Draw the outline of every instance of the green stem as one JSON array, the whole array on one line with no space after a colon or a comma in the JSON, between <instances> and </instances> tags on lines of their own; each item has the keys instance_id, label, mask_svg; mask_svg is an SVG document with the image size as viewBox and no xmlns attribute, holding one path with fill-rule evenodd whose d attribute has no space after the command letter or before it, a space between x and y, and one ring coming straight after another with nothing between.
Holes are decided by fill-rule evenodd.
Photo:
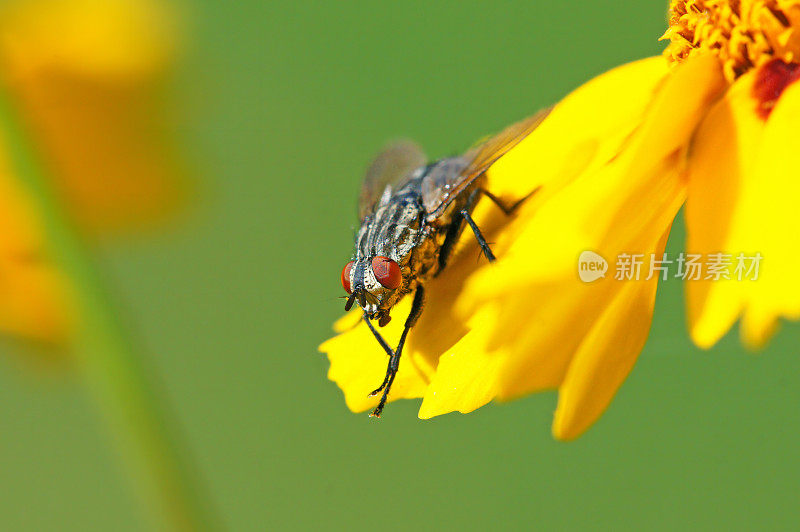
<instances>
[{"instance_id":1,"label":"green stem","mask_svg":"<svg viewBox=\"0 0 800 532\"><path fill-rule=\"evenodd\" d=\"M177 530L207 530L213 528L210 509L198 495L196 482L187 466L188 460L174 438L175 427L163 409L163 404L130 342L99 279L95 268L51 187L51 182L16 113L16 108L5 87L0 87L0 127L14 173L30 197L44 227L49 255L70 282L77 322L70 342L93 398L108 422L141 496L155 512L156 518L168 527Z\"/></svg>"}]
</instances>

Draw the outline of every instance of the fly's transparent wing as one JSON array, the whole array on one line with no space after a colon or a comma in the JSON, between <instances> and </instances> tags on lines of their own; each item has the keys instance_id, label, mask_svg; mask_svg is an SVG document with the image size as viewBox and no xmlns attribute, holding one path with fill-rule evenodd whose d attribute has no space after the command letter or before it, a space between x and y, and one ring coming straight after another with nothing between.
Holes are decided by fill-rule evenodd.
<instances>
[{"instance_id":1,"label":"fly's transparent wing","mask_svg":"<svg viewBox=\"0 0 800 532\"><path fill-rule=\"evenodd\" d=\"M465 177L465 170L470 166L470 158L466 156L458 156L439 160L430 168L422 180L420 187L423 205L426 213L435 213L440 207L443 209L458 192Z\"/></svg>"},{"instance_id":2,"label":"fly's transparent wing","mask_svg":"<svg viewBox=\"0 0 800 532\"><path fill-rule=\"evenodd\" d=\"M451 202L478 177L488 170L494 163L535 129L550 112L549 108L539 112L531 117L512 125L470 151L458 160L466 160L460 172L436 176L436 183L423 183L423 203L430 219L440 215Z\"/></svg>"},{"instance_id":3,"label":"fly's transparent wing","mask_svg":"<svg viewBox=\"0 0 800 532\"><path fill-rule=\"evenodd\" d=\"M385 193L391 194L392 190L398 188L414 170L426 164L427 159L421 148L411 140L398 140L387 145L384 149L373 161L368 168L362 184L359 200L359 217L362 221L366 216L375 210L376 205Z\"/></svg>"}]
</instances>

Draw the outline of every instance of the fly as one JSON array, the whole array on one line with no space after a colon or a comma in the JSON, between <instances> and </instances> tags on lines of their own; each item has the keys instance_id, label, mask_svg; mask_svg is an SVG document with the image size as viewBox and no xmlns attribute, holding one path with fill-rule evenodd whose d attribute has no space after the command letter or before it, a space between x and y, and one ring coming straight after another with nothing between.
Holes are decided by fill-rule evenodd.
<instances>
[{"instance_id":1,"label":"fly","mask_svg":"<svg viewBox=\"0 0 800 532\"><path fill-rule=\"evenodd\" d=\"M464 155L442 159L429 163L420 148L410 141L395 142L379 154L368 169L361 188L359 203L360 228L356 236L354 258L343 267L341 278L343 287L349 295L344 309L348 312L356 301L363 311L363 319L389 358L384 381L369 396L382 395L378 405L370 415L375 418L380 416L395 378L406 338L420 317L424 304L424 283L444 270L450 255L465 225L470 227L483 253L490 262L496 259L471 214L479 196L485 196L508 215L534 192L512 205L506 205L486 189L485 171L503 155L537 127L548 113L543 111L530 118L514 125ZM405 296L413 293L413 303L396 349L392 349L374 326L373 320L381 327L389 323L391 308Z\"/></svg>"}]
</instances>

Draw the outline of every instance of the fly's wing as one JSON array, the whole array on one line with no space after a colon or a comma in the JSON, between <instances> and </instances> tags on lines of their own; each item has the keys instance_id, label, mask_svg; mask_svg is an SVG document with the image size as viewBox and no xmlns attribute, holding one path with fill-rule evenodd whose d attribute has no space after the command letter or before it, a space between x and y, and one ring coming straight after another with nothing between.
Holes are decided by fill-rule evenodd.
<instances>
[{"instance_id":1,"label":"fly's wing","mask_svg":"<svg viewBox=\"0 0 800 532\"><path fill-rule=\"evenodd\" d=\"M410 174L416 169L426 164L427 158L419 146L411 140L398 140L386 146L382 152L375 158L368 168L362 184L359 200L359 217L362 221L369 214L374 211L380 200L387 199L389 195L406 181Z\"/></svg>"},{"instance_id":2,"label":"fly's wing","mask_svg":"<svg viewBox=\"0 0 800 532\"><path fill-rule=\"evenodd\" d=\"M510 126L497 135L493 137L468 152L462 157L454 160L466 160L460 172L448 173L443 173L430 180L426 177L422 184L422 200L429 218L434 218L440 215L452 201L478 177L488 170L494 163L535 129L550 112L549 107L524 120Z\"/></svg>"}]
</instances>

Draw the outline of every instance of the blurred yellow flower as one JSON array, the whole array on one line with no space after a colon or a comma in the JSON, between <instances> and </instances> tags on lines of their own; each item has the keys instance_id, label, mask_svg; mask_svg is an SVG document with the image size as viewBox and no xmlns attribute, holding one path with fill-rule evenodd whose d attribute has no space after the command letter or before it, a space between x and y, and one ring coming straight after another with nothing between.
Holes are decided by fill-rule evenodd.
<instances>
[{"instance_id":1,"label":"blurred yellow flower","mask_svg":"<svg viewBox=\"0 0 800 532\"><path fill-rule=\"evenodd\" d=\"M3 150L5 138L0 137L0 227L4 228L0 234L0 329L4 332L39 340L51 340L64 337L69 313L65 305L62 280L58 271L46 258L42 230L28 198L13 179L7 155Z\"/></svg>"},{"instance_id":2,"label":"blurred yellow flower","mask_svg":"<svg viewBox=\"0 0 800 532\"><path fill-rule=\"evenodd\" d=\"M674 216L687 197L688 252L697 253L762 253L765 265L757 282L688 282L691 335L700 346L712 345L744 311L744 339L755 344L765 341L779 316L797 318L800 313L800 292L790 270L799 251L790 248L799 223L790 209L800 190L791 173L800 136L791 126L800 111L800 85L790 86L797 77L799 2L673 2L666 55L621 66L587 83L559 103L537 129L488 170L488 189L503 198L520 198L539 185L540 189L509 221L484 202L473 216L487 235L499 260L493 264L476 264L477 247L469 234L462 237L460 253L443 274L427 284L427 308L409 337L391 399L422 397L421 419L453 411L469 412L494 399L504 400L540 390L558 389L559 399L552 430L558 439L575 439L601 415L633 366L648 335L658 276L645 280L620 280L607 276L589 284L580 281L577 270L579 256L587 249L607 258L625 254L661 257ZM366 397L385 373L385 355L355 311L335 324L338 335L320 346L332 362L328 376L343 389L348 407L357 412L373 408L376 399ZM398 339L403 320L395 320L382 330L390 344ZM405 315L411 307L407 297L394 312Z\"/></svg>"},{"instance_id":3,"label":"blurred yellow flower","mask_svg":"<svg viewBox=\"0 0 800 532\"><path fill-rule=\"evenodd\" d=\"M66 210L85 232L125 229L160 220L183 196L182 177L168 133L171 124L163 98L163 88L178 48L175 19L165 5L151 0L39 0L6 3L0 11L0 79L17 107L18 114L50 176L56 179L51 185ZM56 267L49 261L37 219L15 177L6 131L0 129L0 209L4 230L0 237L0 331L43 340L62 341L69 328L64 286Z\"/></svg>"}]
</instances>

